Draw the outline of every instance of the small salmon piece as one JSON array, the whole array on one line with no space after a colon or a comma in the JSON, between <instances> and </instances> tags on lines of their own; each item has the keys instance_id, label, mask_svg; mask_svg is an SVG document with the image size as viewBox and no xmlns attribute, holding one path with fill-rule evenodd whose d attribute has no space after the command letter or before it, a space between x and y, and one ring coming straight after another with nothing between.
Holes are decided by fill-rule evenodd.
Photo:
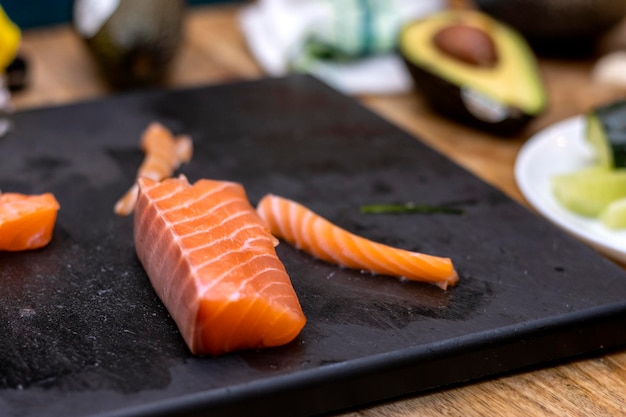
<instances>
[{"instance_id":1,"label":"small salmon piece","mask_svg":"<svg viewBox=\"0 0 626 417\"><path fill-rule=\"evenodd\" d=\"M58 211L61 207L53 194L49 193L38 195L28 195L17 193L5 193L0 195L0 250L11 251L18 251L41 248L45 246L51 241Z\"/></svg>"},{"instance_id":2,"label":"small salmon piece","mask_svg":"<svg viewBox=\"0 0 626 417\"><path fill-rule=\"evenodd\" d=\"M434 284L445 290L450 285L455 285L458 281L458 275L450 259L400 249L375 242L348 232L298 203L269 193L258 203L257 212L266 222L274 235L322 260L346 267L367 271L373 273L401 277L409 280L426 282Z\"/></svg>"},{"instance_id":3,"label":"small salmon piece","mask_svg":"<svg viewBox=\"0 0 626 417\"><path fill-rule=\"evenodd\" d=\"M185 176L158 181L147 178L138 179L139 195L134 216L134 237L137 254L156 292L172 316L191 352L197 355L218 355L237 350L278 346L292 341L300 332L306 321L290 279L274 248L276 240L250 204L242 185L225 181L201 180L190 186Z\"/></svg>"},{"instance_id":4,"label":"small salmon piece","mask_svg":"<svg viewBox=\"0 0 626 417\"><path fill-rule=\"evenodd\" d=\"M161 124L157 122L152 122L145 130L142 135L141 142L141 148L145 153L145 157L138 170L137 178L144 177L151 178L158 181L172 176L175 170L182 164L190 161L193 153L193 143L190 137L185 135L174 137L170 131ZM137 185L136 182L114 206L114 212L122 217L131 214L134 209L137 198Z\"/></svg>"}]
</instances>

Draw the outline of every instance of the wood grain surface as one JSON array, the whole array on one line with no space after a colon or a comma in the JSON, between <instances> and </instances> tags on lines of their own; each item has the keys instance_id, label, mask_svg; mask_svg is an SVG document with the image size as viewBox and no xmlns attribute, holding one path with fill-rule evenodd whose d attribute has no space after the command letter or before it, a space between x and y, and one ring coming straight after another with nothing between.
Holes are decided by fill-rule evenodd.
<instances>
[{"instance_id":1,"label":"wood grain surface","mask_svg":"<svg viewBox=\"0 0 626 417\"><path fill-rule=\"evenodd\" d=\"M621 350L603 355L487 380L345 412L339 415L346 417L473 416L626 416L626 351ZM509 138L496 137L452 122L432 113L416 93L394 95L369 95L356 97L365 106L417 137L523 204L527 204L516 185L513 168L517 152L530 135L557 121L582 113L593 106L626 95L626 90L595 83L590 73L595 57L582 59L539 59L540 71L548 89L549 109L517 136ZM173 63L166 86L183 87L256 79L265 76L248 51L237 22L238 5L219 5L192 8L186 17L184 41ZM13 95L13 103L18 110L94 99L113 93L101 79L83 44L69 25L63 25L24 32L22 52L30 62L30 77L28 89ZM603 52L624 43L626 31L618 29L600 43Z\"/></svg>"}]
</instances>

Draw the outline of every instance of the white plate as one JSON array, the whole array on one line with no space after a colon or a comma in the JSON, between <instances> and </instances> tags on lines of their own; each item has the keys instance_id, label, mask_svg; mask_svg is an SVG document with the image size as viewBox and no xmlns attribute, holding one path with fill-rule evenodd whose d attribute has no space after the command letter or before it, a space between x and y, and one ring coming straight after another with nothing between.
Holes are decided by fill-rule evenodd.
<instances>
[{"instance_id":1,"label":"white plate","mask_svg":"<svg viewBox=\"0 0 626 417\"><path fill-rule=\"evenodd\" d=\"M580 115L555 124L537 133L526 142L518 154L515 165L515 178L522 193L528 201L541 214L554 223L608 256L626 264L626 231L612 231L604 226L597 220L579 216L568 211L555 199L551 189L551 177L556 174L574 171L589 165L593 162L591 151L584 142L584 119Z\"/></svg>"}]
</instances>

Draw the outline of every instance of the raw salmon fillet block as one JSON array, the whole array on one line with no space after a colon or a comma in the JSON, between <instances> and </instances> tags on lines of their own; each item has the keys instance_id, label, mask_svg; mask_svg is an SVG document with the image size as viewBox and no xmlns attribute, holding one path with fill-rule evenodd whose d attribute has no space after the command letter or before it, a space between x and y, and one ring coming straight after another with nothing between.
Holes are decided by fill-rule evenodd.
<instances>
[{"instance_id":1,"label":"raw salmon fillet block","mask_svg":"<svg viewBox=\"0 0 626 417\"><path fill-rule=\"evenodd\" d=\"M17 193L5 193L0 195L0 250L13 251L18 251L41 248L45 246L51 241L60 205L52 193L37 195L28 195Z\"/></svg>"},{"instance_id":2,"label":"raw salmon fillet block","mask_svg":"<svg viewBox=\"0 0 626 417\"><path fill-rule=\"evenodd\" d=\"M237 350L283 345L293 340L305 325L305 318L289 277L274 248L276 240L250 204L243 187L239 183L201 179L191 186L185 176L159 181L141 177L138 181L139 191L134 220L134 237L137 254L155 290L173 318L192 353L199 355L218 355Z\"/></svg>"}]
</instances>

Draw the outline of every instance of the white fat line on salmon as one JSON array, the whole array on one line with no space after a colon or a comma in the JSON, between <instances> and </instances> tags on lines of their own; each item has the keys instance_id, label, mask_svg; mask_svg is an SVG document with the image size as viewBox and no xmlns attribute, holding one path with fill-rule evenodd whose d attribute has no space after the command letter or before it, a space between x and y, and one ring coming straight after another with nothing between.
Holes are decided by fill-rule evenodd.
<instances>
[{"instance_id":1,"label":"white fat line on salmon","mask_svg":"<svg viewBox=\"0 0 626 417\"><path fill-rule=\"evenodd\" d=\"M220 261L225 257L240 253L255 253L258 257L258 253L247 250L233 250L229 251L225 251L221 253L217 256L212 257L198 264L191 264L192 271L195 272L199 271L201 269L214 264L219 264ZM250 259L255 259L255 257Z\"/></svg>"},{"instance_id":2,"label":"white fat line on salmon","mask_svg":"<svg viewBox=\"0 0 626 417\"><path fill-rule=\"evenodd\" d=\"M321 236L326 235L327 238L323 238L318 245L318 249L325 253L336 263L344 267L350 266L350 264L358 261L358 257L354 260L353 257L354 253L347 250L349 246L342 241L341 235L337 236L335 234L344 230L337 227L332 227L328 221L318 216L315 216L313 227L315 234ZM338 250L334 249L331 245L338 246Z\"/></svg>"},{"instance_id":3,"label":"white fat line on salmon","mask_svg":"<svg viewBox=\"0 0 626 417\"><path fill-rule=\"evenodd\" d=\"M246 311L241 313L239 322L233 325L229 334L223 337L221 345L227 351L231 349L231 344L232 336L241 321L247 318L255 303L260 297L260 293L270 287L271 285L263 288L257 293L254 295L253 299L249 302ZM262 327L266 329L265 334L264 332L262 338L264 341L269 332L269 329L273 329L276 322L283 317L287 313L282 313ZM220 317L224 312L229 304L223 303L221 308L213 312L212 317L213 322L219 321ZM269 305L261 314L256 314L254 318L256 319L254 323L249 327L256 328L262 317L261 316L269 309ZM241 291L240 293L241 286L232 294L237 294L237 298L233 297L230 301L238 301ZM200 340L204 338L203 334L206 327L202 326L199 330Z\"/></svg>"},{"instance_id":4,"label":"white fat line on salmon","mask_svg":"<svg viewBox=\"0 0 626 417\"><path fill-rule=\"evenodd\" d=\"M342 261L337 257L338 263L342 263L347 266L356 265L354 266L360 265L363 263L362 259L366 259L371 262L378 264L377 260L371 259L371 255L368 253L363 251L361 245L357 244L357 239L355 239L343 229L336 227L330 225L324 221L325 225L330 233L332 239L340 248L340 252L346 260ZM345 240L349 240L349 243L346 243Z\"/></svg>"},{"instance_id":5,"label":"white fat line on salmon","mask_svg":"<svg viewBox=\"0 0 626 417\"><path fill-rule=\"evenodd\" d=\"M233 272L240 268L242 268L252 262L254 262L260 257L268 258L272 260L275 258L268 254L263 254L247 260L247 261L234 265L226 271L222 272L219 276L209 277L211 281L198 283L198 287L203 297L212 289L220 284L224 280L229 278ZM282 273L286 273L278 267L267 267L261 271L262 273L273 271ZM240 288L247 282L256 278L260 273L259 273L246 279L241 282ZM203 275L199 270L198 275L202 281Z\"/></svg>"},{"instance_id":6,"label":"white fat line on salmon","mask_svg":"<svg viewBox=\"0 0 626 417\"><path fill-rule=\"evenodd\" d=\"M367 252L360 251L370 262L378 266L378 268L368 267L368 272L375 273L375 269L386 271L390 275L408 275L416 273L413 268L419 269L421 274L432 275L424 269L423 260L422 256L417 256L403 249L395 248L394 252L389 251L392 247L379 243L365 241L358 247L367 246ZM415 262L411 262L410 256Z\"/></svg>"},{"instance_id":7,"label":"white fat line on salmon","mask_svg":"<svg viewBox=\"0 0 626 417\"><path fill-rule=\"evenodd\" d=\"M179 193L187 188L187 187L182 184L178 184L170 193L162 195L158 198L153 198L149 197L153 203L156 203L170 198ZM151 186L143 185L146 194L148 194L155 188L159 187L160 183L156 182Z\"/></svg>"},{"instance_id":8,"label":"white fat line on salmon","mask_svg":"<svg viewBox=\"0 0 626 417\"><path fill-rule=\"evenodd\" d=\"M263 249L263 246L256 246L251 244L250 242L263 241L268 241L266 237L261 236L257 237L251 237L245 240L239 249L234 249L230 251L220 254L217 258L213 257L207 261L202 263L203 264L198 264L198 268L205 266L211 262L209 261L217 260L221 257L230 254L235 253L239 253L249 251L253 249ZM189 255L201 250L205 250L226 241L232 241L235 239L228 237L220 237L220 238L211 240L211 241L201 246L195 248L189 249L184 249L184 254ZM259 226L255 225L255 227L261 227Z\"/></svg>"},{"instance_id":9,"label":"white fat line on salmon","mask_svg":"<svg viewBox=\"0 0 626 417\"><path fill-rule=\"evenodd\" d=\"M210 198L211 196L224 190L229 184L228 183L224 184L220 184L220 187L212 188L203 194L199 196L185 200L184 204L179 204L168 208L163 210L163 214L164 213L183 207L187 207L199 201ZM173 197L177 194L193 187L193 185L189 185L184 187L178 188L173 192L155 199L154 198L153 202L158 203ZM153 186L157 188L158 183Z\"/></svg>"},{"instance_id":10,"label":"white fat line on salmon","mask_svg":"<svg viewBox=\"0 0 626 417\"><path fill-rule=\"evenodd\" d=\"M194 289L198 285L190 275L183 281L179 280L175 281L177 277L176 274L171 274L168 278L166 284L159 287L161 290L162 294L157 294L164 300L168 300L172 303L173 311L179 311L186 308L192 310L192 305L197 308L199 305L199 299L193 295L195 293ZM183 264L191 271L191 267L185 258L180 257L178 264ZM192 295L190 298L189 296L190 292ZM190 290L189 287L193 287Z\"/></svg>"},{"instance_id":11,"label":"white fat line on salmon","mask_svg":"<svg viewBox=\"0 0 626 417\"><path fill-rule=\"evenodd\" d=\"M243 251L248 251L256 249L264 249L264 247L262 246L256 245L253 243L259 242L263 242L268 241L263 237L252 237L247 239L246 239L240 250ZM271 240L267 242L271 244Z\"/></svg>"},{"instance_id":12,"label":"white fat line on salmon","mask_svg":"<svg viewBox=\"0 0 626 417\"><path fill-rule=\"evenodd\" d=\"M209 227L200 229L196 229L188 233L184 234L178 234L183 239L185 239L204 234L208 234L211 235L215 234L215 229L224 227L231 221L237 220L240 217L248 215L250 213L242 212L237 212L230 216L221 223L217 224L214 224ZM225 238L232 238L242 230L247 230L253 227L257 227L265 230L263 225L260 224L250 223L241 228L234 231ZM179 226L185 222L175 224ZM198 248L193 248L194 250Z\"/></svg>"},{"instance_id":13,"label":"white fat line on salmon","mask_svg":"<svg viewBox=\"0 0 626 417\"><path fill-rule=\"evenodd\" d=\"M272 321L268 323L267 329L269 329L274 328L274 324L282 320L284 316L285 316L290 313L288 311L284 311L280 314L276 315ZM266 333L264 334L264 338L268 333L268 330L266 330ZM274 336L276 337L276 333Z\"/></svg>"},{"instance_id":14,"label":"white fat line on salmon","mask_svg":"<svg viewBox=\"0 0 626 417\"><path fill-rule=\"evenodd\" d=\"M304 244L296 244L296 247L303 246L308 246L310 249L315 243L315 246L319 247L318 243L311 240L312 237L314 240L314 234L311 230L312 226L312 221L313 215L311 211L306 211L302 219L302 226L300 229L300 241Z\"/></svg>"},{"instance_id":15,"label":"white fat line on salmon","mask_svg":"<svg viewBox=\"0 0 626 417\"><path fill-rule=\"evenodd\" d=\"M318 240L318 238L320 235L317 231L319 227L318 223L324 223L321 219L312 212L306 210L305 214L309 217L309 232L308 234L311 240L311 244L309 246L308 251L317 252L322 252L329 259L335 259L335 251L332 250L332 248L327 247L328 241L324 239ZM324 259L323 255L317 254L316 257Z\"/></svg>"},{"instance_id":16,"label":"white fat line on salmon","mask_svg":"<svg viewBox=\"0 0 626 417\"><path fill-rule=\"evenodd\" d=\"M209 211L201 211L198 215L191 217L187 217L183 220L172 223L176 225L187 223L195 221L201 219L205 217L213 216L216 211L224 208L231 204L240 204L241 200L235 198L235 199L228 200L215 206L211 207ZM179 206L175 208L169 208L162 213L168 214L166 213L182 209L191 209L195 208L191 206L185 207Z\"/></svg>"},{"instance_id":17,"label":"white fat line on salmon","mask_svg":"<svg viewBox=\"0 0 626 417\"><path fill-rule=\"evenodd\" d=\"M398 275L407 276L412 276L419 275L423 280L431 282L446 281L451 277L447 274L443 274L433 271L441 271L442 259L425 254L417 253L402 249L393 255L397 258L401 258L396 262L390 261L391 266L390 271ZM416 270L420 272L416 275Z\"/></svg>"},{"instance_id":18,"label":"white fat line on salmon","mask_svg":"<svg viewBox=\"0 0 626 417\"><path fill-rule=\"evenodd\" d=\"M153 222L160 220L164 222L164 228L172 237L172 241L168 242L171 245L175 243L175 247L182 248L180 236L175 232L174 225L165 215L163 215L164 210L160 208L157 204L152 204L153 209L156 213L152 219ZM163 242L167 242L166 240L162 239L158 239L157 245L154 244L153 253L156 253L157 246ZM145 228L145 227L141 230L150 230L153 228ZM163 257L163 259L159 261L163 262L167 257ZM148 218L145 215L143 221ZM184 257L182 258L187 260L188 265L189 261ZM157 228L156 230L161 230ZM182 249L181 252L182 255Z\"/></svg>"},{"instance_id":19,"label":"white fat line on salmon","mask_svg":"<svg viewBox=\"0 0 626 417\"><path fill-rule=\"evenodd\" d=\"M349 237L354 241L353 245L358 248L359 253L370 263L374 264L376 266L366 266L368 272L373 273L375 269L385 270L390 272L399 268L406 272L410 271L410 268L406 268L405 265L399 263L391 259L388 251L391 247L378 243L370 242L366 240L361 240L353 237Z\"/></svg>"},{"instance_id":20,"label":"white fat line on salmon","mask_svg":"<svg viewBox=\"0 0 626 417\"><path fill-rule=\"evenodd\" d=\"M241 283L233 293L232 292L228 299L230 301L237 301L241 298L242 294L242 290L247 284L247 282L258 278L258 277L267 273L273 273L279 270L275 268L268 267L258 272L258 274L243 281ZM257 290L259 291L254 295L254 299L260 298L262 293L269 290L271 287L278 286L286 286L286 283L270 281L265 285ZM253 303L250 303L248 309L252 308ZM272 299L279 299L282 297L275 297Z\"/></svg>"},{"instance_id":21,"label":"white fat line on salmon","mask_svg":"<svg viewBox=\"0 0 626 417\"><path fill-rule=\"evenodd\" d=\"M255 228L259 228L262 233L269 233L263 223L259 221L258 223L250 223L233 231L227 236L223 236L218 239L212 239L211 241L204 245L192 248L185 247L184 250L186 254L192 253L198 250L207 248L222 241L229 240L234 240L235 237L242 232L248 230ZM202 235L202 234L215 235L216 233L215 229L224 228L230 222L235 220L240 217L252 214L257 215L253 212L251 213L240 211L226 218L222 223L215 224L208 228L204 229L196 230L190 233L177 235L182 239L186 239L190 237ZM254 240L267 240L273 244L273 236L259 236ZM247 249L252 247L249 243L249 239L245 243L243 249ZM180 226L181 223L171 223ZM173 233L177 233L174 229Z\"/></svg>"},{"instance_id":22,"label":"white fat line on salmon","mask_svg":"<svg viewBox=\"0 0 626 417\"><path fill-rule=\"evenodd\" d=\"M282 213L282 206L281 202L277 199L273 199L271 202L272 211L272 215L274 219L278 218L280 213ZM276 222L276 220L275 220L271 223L273 223L279 228L281 235L287 239L287 240L291 240L288 238L293 235L283 228L283 224L280 224L283 222Z\"/></svg>"},{"instance_id":23,"label":"white fat line on salmon","mask_svg":"<svg viewBox=\"0 0 626 417\"><path fill-rule=\"evenodd\" d=\"M424 263L433 268L438 268L440 265L440 261L437 260L436 257L430 255L424 254L421 256L416 256L416 254L410 253L407 256L413 257L420 262L422 268L424 268L423 274L426 274L434 279L448 281L454 274L454 273L443 276L444 275L428 273L429 268L424 267ZM451 265L450 268L453 272L453 268Z\"/></svg>"},{"instance_id":24,"label":"white fat line on salmon","mask_svg":"<svg viewBox=\"0 0 626 417\"><path fill-rule=\"evenodd\" d=\"M226 226L229 223L238 220L239 218L248 216L253 213L242 210L239 210L221 219L219 223L212 223L211 226L204 229L206 231L210 231L217 228ZM202 216L193 217L189 217L189 221L186 219L183 221L176 223L179 224L184 224L188 222L193 222L202 218ZM212 211L207 213L202 214L208 218L211 218L215 213ZM259 222L255 224L261 227L263 223Z\"/></svg>"},{"instance_id":25,"label":"white fat line on salmon","mask_svg":"<svg viewBox=\"0 0 626 417\"><path fill-rule=\"evenodd\" d=\"M293 239L297 239L297 235L299 231L297 226L298 226L296 222L297 218L297 211L298 207L294 205L290 205L292 206L288 206L288 208L289 226L291 230L291 235L295 238Z\"/></svg>"},{"instance_id":26,"label":"white fat line on salmon","mask_svg":"<svg viewBox=\"0 0 626 417\"><path fill-rule=\"evenodd\" d=\"M416 253L400 248L396 248L377 242L371 241L355 236L351 233L343 237L351 243L340 245L342 249L342 253L349 259L355 261L357 265L363 265L363 261L359 261L359 254L371 264L366 266L367 271L375 274L377 270L384 270L390 275L415 275L415 269L419 270L426 280L439 279L448 279L440 274L434 274L430 272L428 266L438 269L440 265L440 260L436 260L429 255ZM337 229L332 229L335 239L340 240L341 232ZM349 253L345 248L352 247L356 252ZM389 252L390 248L393 252Z\"/></svg>"},{"instance_id":27,"label":"white fat line on salmon","mask_svg":"<svg viewBox=\"0 0 626 417\"><path fill-rule=\"evenodd\" d=\"M32 235L28 240L26 244L26 246L30 246L32 245L36 242L41 239L44 234L44 229L40 230L35 234Z\"/></svg>"},{"instance_id":28,"label":"white fat line on salmon","mask_svg":"<svg viewBox=\"0 0 626 417\"><path fill-rule=\"evenodd\" d=\"M329 226L325 220L318 218L317 220L320 224L316 228L325 229L331 233L332 239L317 247L337 263L343 266L358 268L371 274L377 274L376 271L387 271L378 273L392 275L409 275L414 274L416 268L428 280L445 278L429 272L423 264L438 266L429 261L429 256L412 253L403 249L395 248L379 243L360 238L343 229ZM331 240L341 251L333 251ZM391 254L387 249L398 249Z\"/></svg>"},{"instance_id":29,"label":"white fat line on salmon","mask_svg":"<svg viewBox=\"0 0 626 417\"><path fill-rule=\"evenodd\" d=\"M117 201L114 207L114 212L120 215L128 215L133 211L138 199L139 189L138 181L136 181L122 198ZM163 197L167 198L181 191L184 187L180 184L170 193ZM159 185L158 182L151 186L146 186L144 183L144 189L146 193ZM139 177L148 178L159 182L160 178L150 178L150 176L142 175ZM182 174L181 177L186 179Z\"/></svg>"},{"instance_id":30,"label":"white fat line on salmon","mask_svg":"<svg viewBox=\"0 0 626 417\"><path fill-rule=\"evenodd\" d=\"M184 227L187 223L192 225L198 221L204 218L210 219L213 213L208 213L204 212L197 216L182 219L179 221L171 222L171 224L179 228ZM205 232L210 232L221 227L225 227L226 221L218 223L212 223L210 227L199 229L195 229L194 233L186 234L180 234L179 236L182 238L191 236ZM233 215L229 216L230 217L229 221L234 221L239 217L244 216L249 213L242 212L238 212Z\"/></svg>"}]
</instances>

